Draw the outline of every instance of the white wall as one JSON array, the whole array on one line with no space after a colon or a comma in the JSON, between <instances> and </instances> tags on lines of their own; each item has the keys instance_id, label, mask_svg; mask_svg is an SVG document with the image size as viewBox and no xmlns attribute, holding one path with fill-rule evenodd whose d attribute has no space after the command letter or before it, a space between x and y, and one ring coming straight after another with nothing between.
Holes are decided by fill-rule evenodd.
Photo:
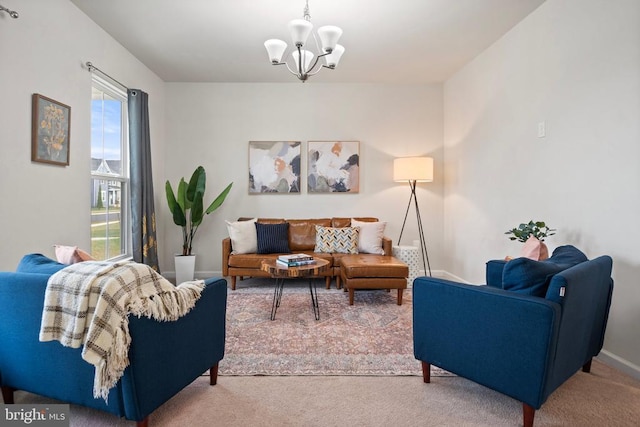
<instances>
[{"instance_id":1,"label":"white wall","mask_svg":"<svg viewBox=\"0 0 640 427\"><path fill-rule=\"evenodd\" d=\"M397 241L410 193L408 185L395 184L392 180L393 157L424 155L434 156L436 175L434 183L420 185L418 194L432 268L442 268L442 85L426 85L319 84L293 82L289 84L197 84L179 83L167 84L166 105L166 176L174 186L183 175L187 180L197 165L202 164L207 171L207 202L220 192L228 182L234 181L233 189L224 205L203 222L193 250L199 254L195 269L202 275L221 271L221 240L228 235L224 220L234 220L241 216L300 218L315 218L337 216L375 216L389 223L386 235ZM311 195L306 192L306 148L308 140L360 140L360 192L356 194ZM280 141L303 141L301 195L284 194L248 195L248 141ZM181 249L180 229L172 223L167 207L163 204L159 217L168 238L162 249L164 255L161 267L166 274L173 269L173 254ZM402 244L411 244L417 237L415 212L411 209Z\"/></svg>"},{"instance_id":2,"label":"white wall","mask_svg":"<svg viewBox=\"0 0 640 427\"><path fill-rule=\"evenodd\" d=\"M445 141L445 267L452 273L473 282L484 282L484 263L489 259L518 254L520 244L508 241L503 232L523 221L544 219L559 232L547 240L550 249L563 244L574 244L592 258L606 253L614 258L615 290L605 343L605 354L623 364L630 371L640 374L640 292L638 285L640 274L640 253L635 245L640 239L640 228L636 226L640 213L640 5L637 0L548 0L500 40L446 82L444 91ZM546 122L547 138L537 138L537 128L540 121Z\"/></svg>"},{"instance_id":3,"label":"white wall","mask_svg":"<svg viewBox=\"0 0 640 427\"><path fill-rule=\"evenodd\" d=\"M20 19L12 19L5 13L0 14L0 145L0 221L2 225L0 239L0 270L14 270L19 260L25 253L38 252L53 256L52 244L68 244L90 249L90 124L91 74L81 65L89 61L130 87L137 87L149 93L151 131L154 148L154 168L161 173L164 166L163 152L164 136L163 116L164 96L164 83L67 0L28 0L4 5L19 11ZM31 162L31 95L36 92L71 106L70 155L70 166L63 167Z\"/></svg>"}]
</instances>

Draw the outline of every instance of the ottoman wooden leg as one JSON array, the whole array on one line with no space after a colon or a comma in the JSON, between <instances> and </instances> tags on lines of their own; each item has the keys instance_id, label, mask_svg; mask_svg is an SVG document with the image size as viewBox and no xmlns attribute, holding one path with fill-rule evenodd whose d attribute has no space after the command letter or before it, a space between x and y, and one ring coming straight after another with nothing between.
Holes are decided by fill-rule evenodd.
<instances>
[{"instance_id":1,"label":"ottoman wooden leg","mask_svg":"<svg viewBox=\"0 0 640 427\"><path fill-rule=\"evenodd\" d=\"M398 289L397 304L398 305L402 305L403 289Z\"/></svg>"},{"instance_id":2,"label":"ottoman wooden leg","mask_svg":"<svg viewBox=\"0 0 640 427\"><path fill-rule=\"evenodd\" d=\"M348 290L349 294L349 305L354 305L354 290L353 288L349 288Z\"/></svg>"}]
</instances>

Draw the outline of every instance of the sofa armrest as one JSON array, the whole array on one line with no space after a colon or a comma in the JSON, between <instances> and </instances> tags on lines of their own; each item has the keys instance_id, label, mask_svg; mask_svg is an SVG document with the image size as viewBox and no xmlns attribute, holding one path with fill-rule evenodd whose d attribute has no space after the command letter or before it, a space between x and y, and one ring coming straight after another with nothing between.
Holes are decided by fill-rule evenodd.
<instances>
[{"instance_id":1,"label":"sofa armrest","mask_svg":"<svg viewBox=\"0 0 640 427\"><path fill-rule=\"evenodd\" d=\"M382 245L384 253L384 255L391 256L392 256L393 252L392 251L393 244L391 239L387 237L383 237L382 241Z\"/></svg>"},{"instance_id":2,"label":"sofa armrest","mask_svg":"<svg viewBox=\"0 0 640 427\"><path fill-rule=\"evenodd\" d=\"M217 363L224 357L226 319L227 281L218 277L205 280L206 286L195 306L189 313L175 321L161 322L146 318L129 317L131 341L129 352L130 364L121 380L121 386L126 417L133 420L141 420Z\"/></svg>"},{"instance_id":3,"label":"sofa armrest","mask_svg":"<svg viewBox=\"0 0 640 427\"><path fill-rule=\"evenodd\" d=\"M547 397L546 384L550 375L552 358L555 352L561 310L559 305L542 298L527 296L485 286L467 285L439 279L420 277L415 280L413 286L413 320L414 354L417 359L435 365L510 396L538 409Z\"/></svg>"},{"instance_id":4,"label":"sofa armrest","mask_svg":"<svg viewBox=\"0 0 640 427\"><path fill-rule=\"evenodd\" d=\"M231 239L228 237L222 240L222 275L225 277L229 275L229 257L232 250L231 243Z\"/></svg>"},{"instance_id":5,"label":"sofa armrest","mask_svg":"<svg viewBox=\"0 0 640 427\"><path fill-rule=\"evenodd\" d=\"M507 262L506 260L491 260L486 263L486 285L497 288L502 289L502 277L504 268Z\"/></svg>"}]
</instances>

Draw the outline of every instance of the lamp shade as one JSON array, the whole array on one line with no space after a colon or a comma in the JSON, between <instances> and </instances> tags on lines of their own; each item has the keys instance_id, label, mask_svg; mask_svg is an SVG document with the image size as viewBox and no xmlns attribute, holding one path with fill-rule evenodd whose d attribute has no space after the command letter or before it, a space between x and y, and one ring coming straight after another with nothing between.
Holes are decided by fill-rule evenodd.
<instances>
[{"instance_id":1,"label":"lamp shade","mask_svg":"<svg viewBox=\"0 0 640 427\"><path fill-rule=\"evenodd\" d=\"M394 159L394 181L408 181L429 182L433 182L433 158L427 157L407 157L405 158L398 158Z\"/></svg>"},{"instance_id":2,"label":"lamp shade","mask_svg":"<svg viewBox=\"0 0 640 427\"><path fill-rule=\"evenodd\" d=\"M267 51L269 56L269 60L273 63L280 63L283 55L287 47L287 43L281 40L277 39L270 39L265 41L264 45Z\"/></svg>"},{"instance_id":3,"label":"lamp shade","mask_svg":"<svg viewBox=\"0 0 640 427\"><path fill-rule=\"evenodd\" d=\"M313 29L313 25L309 21L302 19L295 19L290 21L288 25L293 42L295 46L302 47L306 42L308 37Z\"/></svg>"},{"instance_id":4,"label":"lamp shade","mask_svg":"<svg viewBox=\"0 0 640 427\"><path fill-rule=\"evenodd\" d=\"M325 57L326 65L330 67L331 68L335 68L338 64L343 53L344 53L345 49L342 45L338 44L337 44L331 54L330 54Z\"/></svg>"},{"instance_id":5,"label":"lamp shade","mask_svg":"<svg viewBox=\"0 0 640 427\"><path fill-rule=\"evenodd\" d=\"M322 46L324 52L331 52L335 48L337 43L339 39L342 34L342 30L338 27L329 25L327 26L323 26L318 29L318 36L320 37Z\"/></svg>"},{"instance_id":6,"label":"lamp shade","mask_svg":"<svg viewBox=\"0 0 640 427\"><path fill-rule=\"evenodd\" d=\"M311 51L305 50L301 50L299 53L297 50L292 52L292 56L295 62L296 71L300 70L300 66L299 62L301 56L302 60L302 73L306 73L309 71L309 67L315 55Z\"/></svg>"}]
</instances>

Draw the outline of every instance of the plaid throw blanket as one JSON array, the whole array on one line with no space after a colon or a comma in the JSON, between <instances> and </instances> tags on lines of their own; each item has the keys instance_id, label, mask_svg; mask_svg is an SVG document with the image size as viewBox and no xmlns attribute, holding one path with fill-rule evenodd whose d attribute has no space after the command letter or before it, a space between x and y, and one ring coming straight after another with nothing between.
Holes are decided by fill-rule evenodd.
<instances>
[{"instance_id":1,"label":"plaid throw blanket","mask_svg":"<svg viewBox=\"0 0 640 427\"><path fill-rule=\"evenodd\" d=\"M127 315L145 316L160 321L173 321L189 312L194 306L204 288L204 281L185 282L176 287L148 266L129 261L116 263L88 261L70 265L51 276L47 285L39 339L45 341L57 340L67 347L78 348L83 346L82 359L95 366L94 388L93 393L95 398L102 397L106 402L109 391L119 380L129 363L128 354L130 339Z\"/></svg>"}]
</instances>

